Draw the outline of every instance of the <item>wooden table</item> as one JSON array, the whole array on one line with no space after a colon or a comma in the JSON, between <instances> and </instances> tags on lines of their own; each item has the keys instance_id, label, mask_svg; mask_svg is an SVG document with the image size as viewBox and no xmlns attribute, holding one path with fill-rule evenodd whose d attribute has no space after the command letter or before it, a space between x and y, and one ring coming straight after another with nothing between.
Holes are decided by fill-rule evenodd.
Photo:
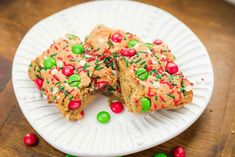
<instances>
[{"instance_id":1,"label":"wooden table","mask_svg":"<svg viewBox=\"0 0 235 157\"><path fill-rule=\"evenodd\" d=\"M177 17L185 23L197 34L208 49L213 64L215 75L215 85L213 95L208 107L199 119L189 128L183 133L167 142L153 148L134 154L128 156L130 157L151 157L157 152L164 152L170 155L171 149L177 145L184 146L188 157L215 157L219 156L228 157L235 157L235 64L235 7L223 1L207 0L196 1L190 0L181 1L175 0L141 0L143 2L160 7L164 9ZM0 157L30 157L28 156L41 157L66 156L52 147L41 138L39 144L34 147L27 147L23 144L22 139L25 134L29 132L35 132L29 124L21 112L16 100L11 81L11 72L12 62L16 49L25 33L37 22L43 18L64 8L83 2L82 0L0 0Z\"/></svg>"}]
</instances>

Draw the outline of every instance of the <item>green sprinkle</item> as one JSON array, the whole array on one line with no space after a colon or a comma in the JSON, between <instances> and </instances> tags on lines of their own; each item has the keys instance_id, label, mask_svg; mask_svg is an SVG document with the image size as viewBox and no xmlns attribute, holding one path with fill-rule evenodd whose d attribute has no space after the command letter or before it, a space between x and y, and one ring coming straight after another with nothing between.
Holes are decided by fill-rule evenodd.
<instances>
[{"instance_id":1,"label":"green sprinkle","mask_svg":"<svg viewBox=\"0 0 235 157\"><path fill-rule=\"evenodd\" d=\"M109 47L110 48L114 46L112 42L110 41L107 42L107 43Z\"/></svg>"},{"instance_id":2,"label":"green sprinkle","mask_svg":"<svg viewBox=\"0 0 235 157\"><path fill-rule=\"evenodd\" d=\"M141 58L139 58L134 62L137 63L141 61Z\"/></svg>"},{"instance_id":3,"label":"green sprinkle","mask_svg":"<svg viewBox=\"0 0 235 157\"><path fill-rule=\"evenodd\" d=\"M104 68L104 66L99 66L94 68L97 70L100 70Z\"/></svg>"},{"instance_id":4,"label":"green sprinkle","mask_svg":"<svg viewBox=\"0 0 235 157\"><path fill-rule=\"evenodd\" d=\"M63 91L65 87L63 86L61 86L59 90L61 93Z\"/></svg>"},{"instance_id":5,"label":"green sprinkle","mask_svg":"<svg viewBox=\"0 0 235 157\"><path fill-rule=\"evenodd\" d=\"M97 48L96 51L99 51L100 49L101 48Z\"/></svg>"},{"instance_id":6,"label":"green sprinkle","mask_svg":"<svg viewBox=\"0 0 235 157\"><path fill-rule=\"evenodd\" d=\"M55 54L52 54L49 56L53 57L57 55L57 53L53 53Z\"/></svg>"},{"instance_id":7,"label":"green sprinkle","mask_svg":"<svg viewBox=\"0 0 235 157\"><path fill-rule=\"evenodd\" d=\"M89 63L85 63L83 67L83 69L85 69L91 66L90 65Z\"/></svg>"},{"instance_id":8,"label":"green sprinkle","mask_svg":"<svg viewBox=\"0 0 235 157\"><path fill-rule=\"evenodd\" d=\"M172 98L175 99L175 96L168 93L167 95Z\"/></svg>"},{"instance_id":9,"label":"green sprinkle","mask_svg":"<svg viewBox=\"0 0 235 157\"><path fill-rule=\"evenodd\" d=\"M51 86L50 91L51 92L53 92L53 88Z\"/></svg>"},{"instance_id":10,"label":"green sprinkle","mask_svg":"<svg viewBox=\"0 0 235 157\"><path fill-rule=\"evenodd\" d=\"M139 64L142 65L146 63L146 61L144 61Z\"/></svg>"},{"instance_id":11,"label":"green sprinkle","mask_svg":"<svg viewBox=\"0 0 235 157\"><path fill-rule=\"evenodd\" d=\"M46 80L46 83L49 84L50 84L49 80Z\"/></svg>"},{"instance_id":12,"label":"green sprinkle","mask_svg":"<svg viewBox=\"0 0 235 157\"><path fill-rule=\"evenodd\" d=\"M56 86L62 81L58 81L60 82L55 83L55 87Z\"/></svg>"},{"instance_id":13,"label":"green sprinkle","mask_svg":"<svg viewBox=\"0 0 235 157\"><path fill-rule=\"evenodd\" d=\"M75 96L72 96L68 99L72 100L74 97Z\"/></svg>"},{"instance_id":14,"label":"green sprinkle","mask_svg":"<svg viewBox=\"0 0 235 157\"><path fill-rule=\"evenodd\" d=\"M167 50L162 50L162 52L167 52Z\"/></svg>"},{"instance_id":15,"label":"green sprinkle","mask_svg":"<svg viewBox=\"0 0 235 157\"><path fill-rule=\"evenodd\" d=\"M29 67L32 67L32 64L30 64Z\"/></svg>"},{"instance_id":16,"label":"green sprinkle","mask_svg":"<svg viewBox=\"0 0 235 157\"><path fill-rule=\"evenodd\" d=\"M87 74L89 78L90 76L90 71L88 69Z\"/></svg>"},{"instance_id":17,"label":"green sprinkle","mask_svg":"<svg viewBox=\"0 0 235 157\"><path fill-rule=\"evenodd\" d=\"M155 98L155 102L156 101L158 100L158 96L153 97Z\"/></svg>"},{"instance_id":18,"label":"green sprinkle","mask_svg":"<svg viewBox=\"0 0 235 157\"><path fill-rule=\"evenodd\" d=\"M65 90L64 95L67 96L68 94L68 90Z\"/></svg>"}]
</instances>

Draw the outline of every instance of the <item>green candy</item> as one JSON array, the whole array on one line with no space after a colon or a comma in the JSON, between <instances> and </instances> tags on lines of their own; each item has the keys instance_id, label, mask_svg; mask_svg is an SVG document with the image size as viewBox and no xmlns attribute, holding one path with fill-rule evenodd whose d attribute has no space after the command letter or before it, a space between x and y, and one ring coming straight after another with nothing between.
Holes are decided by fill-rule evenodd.
<instances>
[{"instance_id":1,"label":"green candy","mask_svg":"<svg viewBox=\"0 0 235 157\"><path fill-rule=\"evenodd\" d=\"M149 43L147 43L143 44L149 48L152 48L153 46L153 44Z\"/></svg>"},{"instance_id":2,"label":"green candy","mask_svg":"<svg viewBox=\"0 0 235 157\"><path fill-rule=\"evenodd\" d=\"M97 114L97 119L99 122L105 124L103 123L108 123L110 120L110 114L109 113L105 111L102 111Z\"/></svg>"},{"instance_id":3,"label":"green candy","mask_svg":"<svg viewBox=\"0 0 235 157\"><path fill-rule=\"evenodd\" d=\"M137 77L141 80L146 80L148 78L149 74L146 70L147 69L142 68L138 68L136 72L136 77Z\"/></svg>"},{"instance_id":4,"label":"green candy","mask_svg":"<svg viewBox=\"0 0 235 157\"><path fill-rule=\"evenodd\" d=\"M45 59L44 60L44 68L46 69L50 69L54 66L56 65L56 60L54 58L50 57Z\"/></svg>"},{"instance_id":5,"label":"green candy","mask_svg":"<svg viewBox=\"0 0 235 157\"><path fill-rule=\"evenodd\" d=\"M139 43L136 39L133 39L128 42L128 47L131 48L135 46L135 45Z\"/></svg>"},{"instance_id":6,"label":"green candy","mask_svg":"<svg viewBox=\"0 0 235 157\"><path fill-rule=\"evenodd\" d=\"M167 155L163 153L158 153L153 156L155 157L167 157Z\"/></svg>"},{"instance_id":7,"label":"green candy","mask_svg":"<svg viewBox=\"0 0 235 157\"><path fill-rule=\"evenodd\" d=\"M69 154L68 155L67 153L66 157L77 157Z\"/></svg>"},{"instance_id":8,"label":"green candy","mask_svg":"<svg viewBox=\"0 0 235 157\"><path fill-rule=\"evenodd\" d=\"M74 74L70 76L68 80L69 85L73 87L79 87L79 85L81 81L81 77L77 74Z\"/></svg>"},{"instance_id":9,"label":"green candy","mask_svg":"<svg viewBox=\"0 0 235 157\"><path fill-rule=\"evenodd\" d=\"M141 103L142 108L142 112L145 112L149 110L151 106L151 103L149 99L145 97L142 97L140 101Z\"/></svg>"},{"instance_id":10,"label":"green candy","mask_svg":"<svg viewBox=\"0 0 235 157\"><path fill-rule=\"evenodd\" d=\"M82 45L80 44L74 44L72 47L72 52L75 54L82 54L84 51L84 49Z\"/></svg>"}]
</instances>

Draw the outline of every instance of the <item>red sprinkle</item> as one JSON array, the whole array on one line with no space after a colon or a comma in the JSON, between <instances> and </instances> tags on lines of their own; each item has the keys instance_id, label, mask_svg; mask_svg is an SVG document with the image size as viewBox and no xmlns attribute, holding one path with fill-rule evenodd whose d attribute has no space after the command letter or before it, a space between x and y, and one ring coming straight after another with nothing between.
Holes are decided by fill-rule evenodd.
<instances>
[{"instance_id":1,"label":"red sprinkle","mask_svg":"<svg viewBox=\"0 0 235 157\"><path fill-rule=\"evenodd\" d=\"M96 83L98 89L102 89L108 84L107 81L100 81Z\"/></svg>"},{"instance_id":2,"label":"red sprinkle","mask_svg":"<svg viewBox=\"0 0 235 157\"><path fill-rule=\"evenodd\" d=\"M25 135L23 139L24 143L25 144L29 146L35 145L36 144L38 140L37 136L33 133L29 133Z\"/></svg>"},{"instance_id":3,"label":"red sprinkle","mask_svg":"<svg viewBox=\"0 0 235 157\"><path fill-rule=\"evenodd\" d=\"M155 93L151 93L151 88L149 86L148 91L148 96L151 97L157 94Z\"/></svg>"},{"instance_id":4,"label":"red sprinkle","mask_svg":"<svg viewBox=\"0 0 235 157\"><path fill-rule=\"evenodd\" d=\"M44 80L40 78L38 78L34 81L37 86L39 90L41 90L43 83Z\"/></svg>"},{"instance_id":5,"label":"red sprinkle","mask_svg":"<svg viewBox=\"0 0 235 157\"><path fill-rule=\"evenodd\" d=\"M53 47L57 50L58 50L58 47L56 46Z\"/></svg>"},{"instance_id":6,"label":"red sprinkle","mask_svg":"<svg viewBox=\"0 0 235 157\"><path fill-rule=\"evenodd\" d=\"M111 110L115 113L119 113L123 111L124 107L122 103L120 102L112 102L111 105Z\"/></svg>"},{"instance_id":7,"label":"red sprinkle","mask_svg":"<svg viewBox=\"0 0 235 157\"><path fill-rule=\"evenodd\" d=\"M57 81L61 81L60 80L57 75L53 75L53 76Z\"/></svg>"},{"instance_id":8,"label":"red sprinkle","mask_svg":"<svg viewBox=\"0 0 235 157\"><path fill-rule=\"evenodd\" d=\"M154 103L153 105L153 109L156 110L157 108L157 104Z\"/></svg>"},{"instance_id":9,"label":"red sprinkle","mask_svg":"<svg viewBox=\"0 0 235 157\"><path fill-rule=\"evenodd\" d=\"M146 69L148 73L149 72L153 69L152 66L148 65L147 65Z\"/></svg>"},{"instance_id":10,"label":"red sprinkle","mask_svg":"<svg viewBox=\"0 0 235 157\"><path fill-rule=\"evenodd\" d=\"M165 100L161 95L159 96L161 100L165 102Z\"/></svg>"},{"instance_id":11,"label":"red sprinkle","mask_svg":"<svg viewBox=\"0 0 235 157\"><path fill-rule=\"evenodd\" d=\"M73 100L69 102L68 107L70 110L74 110L80 107L81 105L81 100Z\"/></svg>"},{"instance_id":12,"label":"red sprinkle","mask_svg":"<svg viewBox=\"0 0 235 157\"><path fill-rule=\"evenodd\" d=\"M80 113L83 118L85 113L84 111L80 111L82 112Z\"/></svg>"}]
</instances>

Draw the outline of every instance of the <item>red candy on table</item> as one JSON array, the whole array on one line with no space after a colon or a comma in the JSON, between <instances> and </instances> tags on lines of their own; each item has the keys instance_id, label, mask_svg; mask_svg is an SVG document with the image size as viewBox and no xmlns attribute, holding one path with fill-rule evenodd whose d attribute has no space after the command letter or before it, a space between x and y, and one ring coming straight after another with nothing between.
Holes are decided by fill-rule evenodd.
<instances>
[{"instance_id":1,"label":"red candy on table","mask_svg":"<svg viewBox=\"0 0 235 157\"><path fill-rule=\"evenodd\" d=\"M152 43L156 45L161 45L162 44L162 40L157 39Z\"/></svg>"},{"instance_id":2,"label":"red candy on table","mask_svg":"<svg viewBox=\"0 0 235 157\"><path fill-rule=\"evenodd\" d=\"M36 135L33 133L29 133L25 135L23 139L24 143L29 146L31 146L37 143L38 139Z\"/></svg>"},{"instance_id":3,"label":"red candy on table","mask_svg":"<svg viewBox=\"0 0 235 157\"><path fill-rule=\"evenodd\" d=\"M107 82L105 81L98 81L100 82L96 82L98 83L96 84L98 89L102 89L106 84L107 86Z\"/></svg>"},{"instance_id":4,"label":"red candy on table","mask_svg":"<svg viewBox=\"0 0 235 157\"><path fill-rule=\"evenodd\" d=\"M136 50L135 49L123 48L121 50L121 54L122 56L131 57L135 55L136 54Z\"/></svg>"},{"instance_id":5,"label":"red candy on table","mask_svg":"<svg viewBox=\"0 0 235 157\"><path fill-rule=\"evenodd\" d=\"M111 110L115 113L119 113L123 111L124 107L122 103L120 102L112 102L111 105Z\"/></svg>"},{"instance_id":6,"label":"red candy on table","mask_svg":"<svg viewBox=\"0 0 235 157\"><path fill-rule=\"evenodd\" d=\"M34 81L37 86L39 90L41 90L43 83L44 80L40 78L38 78Z\"/></svg>"},{"instance_id":7,"label":"red candy on table","mask_svg":"<svg viewBox=\"0 0 235 157\"><path fill-rule=\"evenodd\" d=\"M123 38L121 34L119 33L115 33L111 36L111 40L114 42L121 42L122 38Z\"/></svg>"},{"instance_id":8,"label":"red candy on table","mask_svg":"<svg viewBox=\"0 0 235 157\"><path fill-rule=\"evenodd\" d=\"M81 101L79 100L71 100L68 105L68 106L70 110L74 110L80 107L81 105Z\"/></svg>"},{"instance_id":9,"label":"red candy on table","mask_svg":"<svg viewBox=\"0 0 235 157\"><path fill-rule=\"evenodd\" d=\"M185 157L185 152L183 148L184 147L178 146L174 148L173 152L173 156L176 157Z\"/></svg>"},{"instance_id":10,"label":"red candy on table","mask_svg":"<svg viewBox=\"0 0 235 157\"><path fill-rule=\"evenodd\" d=\"M171 62L169 62L166 67L167 70L169 74L174 74L178 72L178 67L175 63Z\"/></svg>"},{"instance_id":11,"label":"red candy on table","mask_svg":"<svg viewBox=\"0 0 235 157\"><path fill-rule=\"evenodd\" d=\"M67 64L69 65L65 65L62 70L62 72L65 76L69 76L73 74L74 74L74 69L75 69L73 65Z\"/></svg>"}]
</instances>

